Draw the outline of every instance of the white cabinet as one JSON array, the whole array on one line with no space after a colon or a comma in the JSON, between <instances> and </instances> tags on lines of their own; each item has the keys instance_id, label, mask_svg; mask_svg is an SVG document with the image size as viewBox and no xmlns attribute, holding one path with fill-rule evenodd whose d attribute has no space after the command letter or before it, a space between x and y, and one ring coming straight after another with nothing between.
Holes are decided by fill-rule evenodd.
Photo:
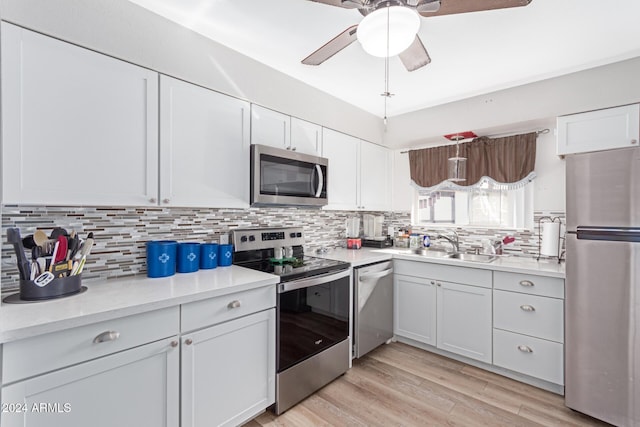
<instances>
[{"instance_id":1,"label":"white cabinet","mask_svg":"<svg viewBox=\"0 0 640 427\"><path fill-rule=\"evenodd\" d=\"M439 281L436 283L437 289L437 345L439 349L445 350L487 363L492 363L492 300L491 289L480 287Z\"/></svg>"},{"instance_id":2,"label":"white cabinet","mask_svg":"<svg viewBox=\"0 0 640 427\"><path fill-rule=\"evenodd\" d=\"M361 140L360 157L360 208L372 211L385 211L391 209L391 186L392 154L390 150L384 147L366 142Z\"/></svg>"},{"instance_id":3,"label":"white cabinet","mask_svg":"<svg viewBox=\"0 0 640 427\"><path fill-rule=\"evenodd\" d=\"M283 149L291 148L291 117L287 115L255 104L251 104L251 143L265 145Z\"/></svg>"},{"instance_id":4,"label":"white cabinet","mask_svg":"<svg viewBox=\"0 0 640 427\"><path fill-rule=\"evenodd\" d=\"M640 104L633 104L624 106L558 117L557 122L557 154L560 155L620 148L630 147L639 145L640 137Z\"/></svg>"},{"instance_id":5,"label":"white cabinet","mask_svg":"<svg viewBox=\"0 0 640 427\"><path fill-rule=\"evenodd\" d=\"M3 403L20 404L20 412L10 411L2 413L2 425L8 427L84 427L141 426L145 425L172 427L179 424L179 351L176 338L169 338L160 341L49 373L4 386L2 390Z\"/></svg>"},{"instance_id":6,"label":"white cabinet","mask_svg":"<svg viewBox=\"0 0 640 427\"><path fill-rule=\"evenodd\" d=\"M161 166L160 183L160 205L168 206L247 208L249 205L249 116L250 106L248 102L227 96L204 88L162 75L160 79L160 162Z\"/></svg>"},{"instance_id":7,"label":"white cabinet","mask_svg":"<svg viewBox=\"0 0 640 427\"><path fill-rule=\"evenodd\" d=\"M269 109L255 104L251 104L251 143L271 146L277 148L295 151L316 156L320 156L322 152L322 126Z\"/></svg>"},{"instance_id":8,"label":"white cabinet","mask_svg":"<svg viewBox=\"0 0 640 427\"><path fill-rule=\"evenodd\" d=\"M394 334L406 337L430 345L436 346L436 290L435 281L428 279L395 274L394 279Z\"/></svg>"},{"instance_id":9,"label":"white cabinet","mask_svg":"<svg viewBox=\"0 0 640 427\"><path fill-rule=\"evenodd\" d=\"M322 126L295 117L291 117L291 144L290 146L292 150L306 154L317 156L321 156L322 152L322 145L323 139Z\"/></svg>"},{"instance_id":10,"label":"white cabinet","mask_svg":"<svg viewBox=\"0 0 640 427\"><path fill-rule=\"evenodd\" d=\"M2 22L2 40L3 202L17 204L88 205L155 205L158 194L158 78L155 72Z\"/></svg>"},{"instance_id":11,"label":"white cabinet","mask_svg":"<svg viewBox=\"0 0 640 427\"><path fill-rule=\"evenodd\" d=\"M84 326L4 344L2 397L3 403L21 404L20 411L3 411L1 421L2 426L63 426L68 427L132 425L176 426L179 421L179 344L177 336L179 320L179 307L172 307Z\"/></svg>"},{"instance_id":12,"label":"white cabinet","mask_svg":"<svg viewBox=\"0 0 640 427\"><path fill-rule=\"evenodd\" d=\"M382 211L390 209L391 153L388 149L330 129L323 128L323 156L329 159L328 205L325 209Z\"/></svg>"},{"instance_id":13,"label":"white cabinet","mask_svg":"<svg viewBox=\"0 0 640 427\"><path fill-rule=\"evenodd\" d=\"M495 365L520 373L560 385L564 385L564 283L564 279L504 272L495 272L493 296L494 300L493 349Z\"/></svg>"},{"instance_id":14,"label":"white cabinet","mask_svg":"<svg viewBox=\"0 0 640 427\"><path fill-rule=\"evenodd\" d=\"M395 260L394 264L395 278L394 298L396 298L394 332L397 336L409 338L444 350L488 363L492 362L492 314L491 271L461 267L400 260Z\"/></svg>"},{"instance_id":15,"label":"white cabinet","mask_svg":"<svg viewBox=\"0 0 640 427\"><path fill-rule=\"evenodd\" d=\"M187 304L182 306L182 339L181 390L181 423L182 427L219 426L236 426L247 421L275 402L275 287L265 287Z\"/></svg>"}]
</instances>

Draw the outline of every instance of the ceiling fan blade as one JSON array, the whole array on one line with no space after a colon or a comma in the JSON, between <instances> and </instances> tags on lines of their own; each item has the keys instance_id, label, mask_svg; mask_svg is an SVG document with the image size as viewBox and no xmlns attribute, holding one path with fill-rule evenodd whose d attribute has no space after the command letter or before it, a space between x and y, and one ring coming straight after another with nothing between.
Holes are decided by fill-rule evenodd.
<instances>
[{"instance_id":1,"label":"ceiling fan blade","mask_svg":"<svg viewBox=\"0 0 640 427\"><path fill-rule=\"evenodd\" d=\"M357 8L361 8L365 6L365 0L309 0L316 2L334 6L350 9Z\"/></svg>"},{"instance_id":2,"label":"ceiling fan blade","mask_svg":"<svg viewBox=\"0 0 640 427\"><path fill-rule=\"evenodd\" d=\"M480 11L506 8L527 6L533 0L441 0L441 5L438 11L434 12L424 11L419 11L420 15L427 17Z\"/></svg>"},{"instance_id":3,"label":"ceiling fan blade","mask_svg":"<svg viewBox=\"0 0 640 427\"><path fill-rule=\"evenodd\" d=\"M357 38L356 34L358 25L351 26L305 58L301 62L307 65L319 65L334 55L354 42Z\"/></svg>"},{"instance_id":4,"label":"ceiling fan blade","mask_svg":"<svg viewBox=\"0 0 640 427\"><path fill-rule=\"evenodd\" d=\"M399 54L399 56L403 64L408 71L414 71L430 63L431 59L427 51L419 37L416 36L413 43L406 50Z\"/></svg>"}]
</instances>

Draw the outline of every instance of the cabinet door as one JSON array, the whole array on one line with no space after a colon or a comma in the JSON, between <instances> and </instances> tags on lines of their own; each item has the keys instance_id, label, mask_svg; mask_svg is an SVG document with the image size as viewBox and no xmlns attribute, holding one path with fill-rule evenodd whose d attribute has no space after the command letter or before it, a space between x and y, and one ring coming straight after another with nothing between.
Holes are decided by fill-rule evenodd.
<instances>
[{"instance_id":1,"label":"cabinet door","mask_svg":"<svg viewBox=\"0 0 640 427\"><path fill-rule=\"evenodd\" d=\"M275 308L257 313L183 336L182 341L182 427L207 427L225 425L233 426L242 424L275 402Z\"/></svg>"},{"instance_id":2,"label":"cabinet door","mask_svg":"<svg viewBox=\"0 0 640 427\"><path fill-rule=\"evenodd\" d=\"M633 104L624 106L559 117L557 119L557 154L559 155L637 146L640 139L640 104Z\"/></svg>"},{"instance_id":3,"label":"cabinet door","mask_svg":"<svg viewBox=\"0 0 640 427\"><path fill-rule=\"evenodd\" d=\"M360 203L361 209L372 211L385 211L390 210L391 204L390 200L391 172L391 151L385 148L362 140L360 151L361 174L360 177Z\"/></svg>"},{"instance_id":4,"label":"cabinet door","mask_svg":"<svg viewBox=\"0 0 640 427\"><path fill-rule=\"evenodd\" d=\"M261 144L283 149L288 149L291 145L291 117L285 114L275 111L253 104L251 104L251 144Z\"/></svg>"},{"instance_id":5,"label":"cabinet door","mask_svg":"<svg viewBox=\"0 0 640 427\"><path fill-rule=\"evenodd\" d=\"M156 205L158 196L158 73L2 22L2 33L3 196L5 203L76 205Z\"/></svg>"},{"instance_id":6,"label":"cabinet door","mask_svg":"<svg viewBox=\"0 0 640 427\"><path fill-rule=\"evenodd\" d=\"M316 156L321 156L322 152L322 126L293 117L292 116L291 121L291 149L295 151Z\"/></svg>"},{"instance_id":7,"label":"cabinet door","mask_svg":"<svg viewBox=\"0 0 640 427\"><path fill-rule=\"evenodd\" d=\"M360 172L360 163L359 159L360 153L360 139L325 128L323 128L323 156L329 159L328 171L328 205L324 209L347 210L354 210L358 209L358 183Z\"/></svg>"},{"instance_id":8,"label":"cabinet door","mask_svg":"<svg viewBox=\"0 0 640 427\"><path fill-rule=\"evenodd\" d=\"M171 338L149 344L8 385L2 388L2 403L20 404L21 412L2 412L2 425L8 427L20 426L31 427L68 427L163 426L172 427L179 424L179 352L177 346L177 338Z\"/></svg>"},{"instance_id":9,"label":"cabinet door","mask_svg":"<svg viewBox=\"0 0 640 427\"><path fill-rule=\"evenodd\" d=\"M191 84L162 75L161 80L161 128L160 132L161 150L160 154L161 166L160 205L200 207L218 207L245 208L249 206L249 103Z\"/></svg>"},{"instance_id":10,"label":"cabinet door","mask_svg":"<svg viewBox=\"0 0 640 427\"><path fill-rule=\"evenodd\" d=\"M394 279L394 334L412 339L430 345L436 345L436 291L435 280L399 275L395 274Z\"/></svg>"},{"instance_id":11,"label":"cabinet door","mask_svg":"<svg viewBox=\"0 0 640 427\"><path fill-rule=\"evenodd\" d=\"M437 347L445 350L488 363L492 363L492 290L485 288L438 281L437 290L438 311L437 316Z\"/></svg>"}]
</instances>

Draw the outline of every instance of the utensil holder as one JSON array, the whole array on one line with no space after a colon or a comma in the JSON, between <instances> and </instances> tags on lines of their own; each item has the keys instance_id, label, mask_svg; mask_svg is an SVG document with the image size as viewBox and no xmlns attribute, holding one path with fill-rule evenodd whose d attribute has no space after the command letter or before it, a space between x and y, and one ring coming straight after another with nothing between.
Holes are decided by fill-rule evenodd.
<instances>
[{"instance_id":1,"label":"utensil holder","mask_svg":"<svg viewBox=\"0 0 640 427\"><path fill-rule=\"evenodd\" d=\"M38 286L31 280L20 280L20 299L28 301L32 301L53 299L71 295L80 292L82 284L81 278L81 274L71 276L55 278L45 286Z\"/></svg>"}]
</instances>

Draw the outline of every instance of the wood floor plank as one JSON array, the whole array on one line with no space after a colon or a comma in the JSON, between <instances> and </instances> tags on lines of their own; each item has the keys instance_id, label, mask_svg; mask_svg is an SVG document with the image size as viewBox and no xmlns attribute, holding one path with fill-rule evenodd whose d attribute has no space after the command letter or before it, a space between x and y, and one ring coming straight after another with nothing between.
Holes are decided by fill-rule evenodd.
<instances>
[{"instance_id":1,"label":"wood floor plank","mask_svg":"<svg viewBox=\"0 0 640 427\"><path fill-rule=\"evenodd\" d=\"M435 426L486 427L541 426L549 427L564 426L608 426L606 424L566 408L563 397L457 361L400 343L393 343L380 347L362 358L354 361L352 369L280 416L268 412L247 423L246 427L368 426Z\"/></svg>"}]
</instances>

